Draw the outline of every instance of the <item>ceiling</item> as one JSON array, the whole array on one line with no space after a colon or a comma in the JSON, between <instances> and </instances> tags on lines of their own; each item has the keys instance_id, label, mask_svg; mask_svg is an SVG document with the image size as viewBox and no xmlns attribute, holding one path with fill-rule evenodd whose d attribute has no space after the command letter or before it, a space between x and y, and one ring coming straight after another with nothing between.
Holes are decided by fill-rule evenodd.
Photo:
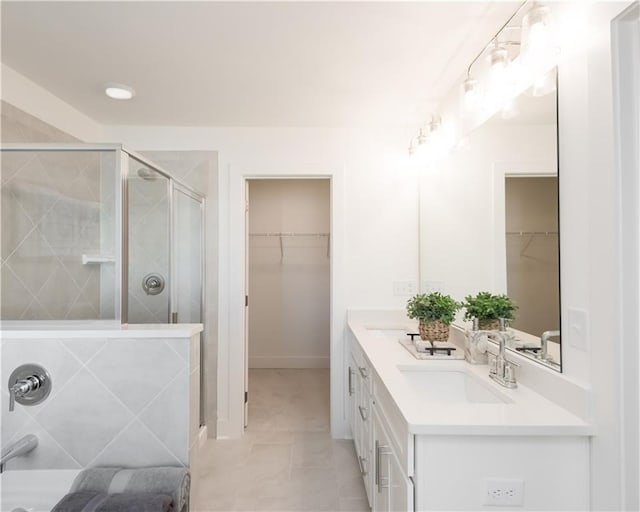
<instances>
[{"instance_id":1,"label":"ceiling","mask_svg":"<svg viewBox=\"0 0 640 512\"><path fill-rule=\"evenodd\" d=\"M338 126L356 123L392 123L398 125L423 121L441 98L460 80L469 62L513 11L520 2L185 2L52 2L2 1L2 61L101 124L209 126ZM130 102L116 102L102 93L106 82L126 83L138 93Z\"/></svg>"}]
</instances>

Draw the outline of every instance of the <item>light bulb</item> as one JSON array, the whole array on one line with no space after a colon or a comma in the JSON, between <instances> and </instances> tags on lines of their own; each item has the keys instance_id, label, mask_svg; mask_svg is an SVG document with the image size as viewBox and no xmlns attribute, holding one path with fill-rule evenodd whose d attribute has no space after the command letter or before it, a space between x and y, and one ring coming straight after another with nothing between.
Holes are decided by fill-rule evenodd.
<instances>
[{"instance_id":1,"label":"light bulb","mask_svg":"<svg viewBox=\"0 0 640 512\"><path fill-rule=\"evenodd\" d=\"M471 112L475 112L479 110L481 102L481 97L479 85L478 81L470 76L468 76L463 83L463 97L464 107L467 111Z\"/></svg>"},{"instance_id":2,"label":"light bulb","mask_svg":"<svg viewBox=\"0 0 640 512\"><path fill-rule=\"evenodd\" d=\"M510 93L509 87L510 83L508 69L509 60L508 53L505 47L496 42L489 54L490 69L489 70L489 88L487 92L489 96L488 100L490 105L494 105L503 101L505 97L508 97Z\"/></svg>"},{"instance_id":3,"label":"light bulb","mask_svg":"<svg viewBox=\"0 0 640 512\"><path fill-rule=\"evenodd\" d=\"M523 58L528 65L536 68L542 66L546 60L550 58L550 52L552 49L550 30L550 17L549 8L535 2L523 18L522 25L522 34L521 45Z\"/></svg>"},{"instance_id":4,"label":"light bulb","mask_svg":"<svg viewBox=\"0 0 640 512\"><path fill-rule=\"evenodd\" d=\"M417 143L418 145L422 145L426 143L427 139L427 137L425 133L423 128L419 128L419 133L417 137Z\"/></svg>"},{"instance_id":5,"label":"light bulb","mask_svg":"<svg viewBox=\"0 0 640 512\"><path fill-rule=\"evenodd\" d=\"M135 90L128 86L120 84L108 83L105 87L105 94L109 97L113 99L122 100L127 100L132 99L135 95Z\"/></svg>"}]
</instances>

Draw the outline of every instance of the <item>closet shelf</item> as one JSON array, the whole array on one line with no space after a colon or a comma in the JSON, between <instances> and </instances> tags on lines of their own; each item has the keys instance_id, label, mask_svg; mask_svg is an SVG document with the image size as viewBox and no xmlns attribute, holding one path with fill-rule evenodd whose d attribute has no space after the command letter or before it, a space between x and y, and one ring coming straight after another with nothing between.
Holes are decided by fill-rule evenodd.
<instances>
[{"instance_id":1,"label":"closet shelf","mask_svg":"<svg viewBox=\"0 0 640 512\"><path fill-rule=\"evenodd\" d=\"M324 237L324 236L328 237L331 233L306 233L284 232L276 232L272 233L250 233L249 236L272 237L296 237L305 236Z\"/></svg>"},{"instance_id":2,"label":"closet shelf","mask_svg":"<svg viewBox=\"0 0 640 512\"><path fill-rule=\"evenodd\" d=\"M115 263L116 260L114 256L104 255L92 255L82 254L82 265L92 264Z\"/></svg>"}]
</instances>

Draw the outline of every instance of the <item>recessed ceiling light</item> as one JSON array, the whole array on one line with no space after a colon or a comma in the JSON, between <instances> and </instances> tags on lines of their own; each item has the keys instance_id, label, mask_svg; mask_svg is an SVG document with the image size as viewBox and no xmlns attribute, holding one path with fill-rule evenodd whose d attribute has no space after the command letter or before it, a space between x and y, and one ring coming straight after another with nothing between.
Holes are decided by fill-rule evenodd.
<instances>
[{"instance_id":1,"label":"recessed ceiling light","mask_svg":"<svg viewBox=\"0 0 640 512\"><path fill-rule=\"evenodd\" d=\"M120 84L116 84L110 83L105 86L105 94L109 97L113 99L124 100L129 100L135 96L135 90L128 86Z\"/></svg>"}]
</instances>

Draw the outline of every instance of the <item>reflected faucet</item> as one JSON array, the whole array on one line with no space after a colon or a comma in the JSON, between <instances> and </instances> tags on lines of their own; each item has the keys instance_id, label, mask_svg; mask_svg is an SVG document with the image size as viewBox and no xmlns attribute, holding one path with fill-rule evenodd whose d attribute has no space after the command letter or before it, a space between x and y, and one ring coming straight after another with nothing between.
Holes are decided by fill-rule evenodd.
<instances>
[{"instance_id":1,"label":"reflected faucet","mask_svg":"<svg viewBox=\"0 0 640 512\"><path fill-rule=\"evenodd\" d=\"M478 330L479 324L477 319L473 320L472 340L475 341L478 336L484 335L498 342L498 353L494 359L490 362L489 376L501 385L508 388L512 389L517 387L515 368L520 365L507 360L505 355L506 343L506 332L504 328L504 320L501 318L500 326L500 330Z\"/></svg>"},{"instance_id":2,"label":"reflected faucet","mask_svg":"<svg viewBox=\"0 0 640 512\"><path fill-rule=\"evenodd\" d=\"M35 449L38 445L38 439L34 434L29 434L24 436L18 440L8 445L6 448L2 449L0 457L0 474L3 470L5 463L14 458L25 455Z\"/></svg>"},{"instance_id":3,"label":"reflected faucet","mask_svg":"<svg viewBox=\"0 0 640 512\"><path fill-rule=\"evenodd\" d=\"M539 356L543 361L548 361L548 342L550 338L560 336L560 330L549 330L551 331L546 331L542 333L541 340L541 348Z\"/></svg>"}]
</instances>

